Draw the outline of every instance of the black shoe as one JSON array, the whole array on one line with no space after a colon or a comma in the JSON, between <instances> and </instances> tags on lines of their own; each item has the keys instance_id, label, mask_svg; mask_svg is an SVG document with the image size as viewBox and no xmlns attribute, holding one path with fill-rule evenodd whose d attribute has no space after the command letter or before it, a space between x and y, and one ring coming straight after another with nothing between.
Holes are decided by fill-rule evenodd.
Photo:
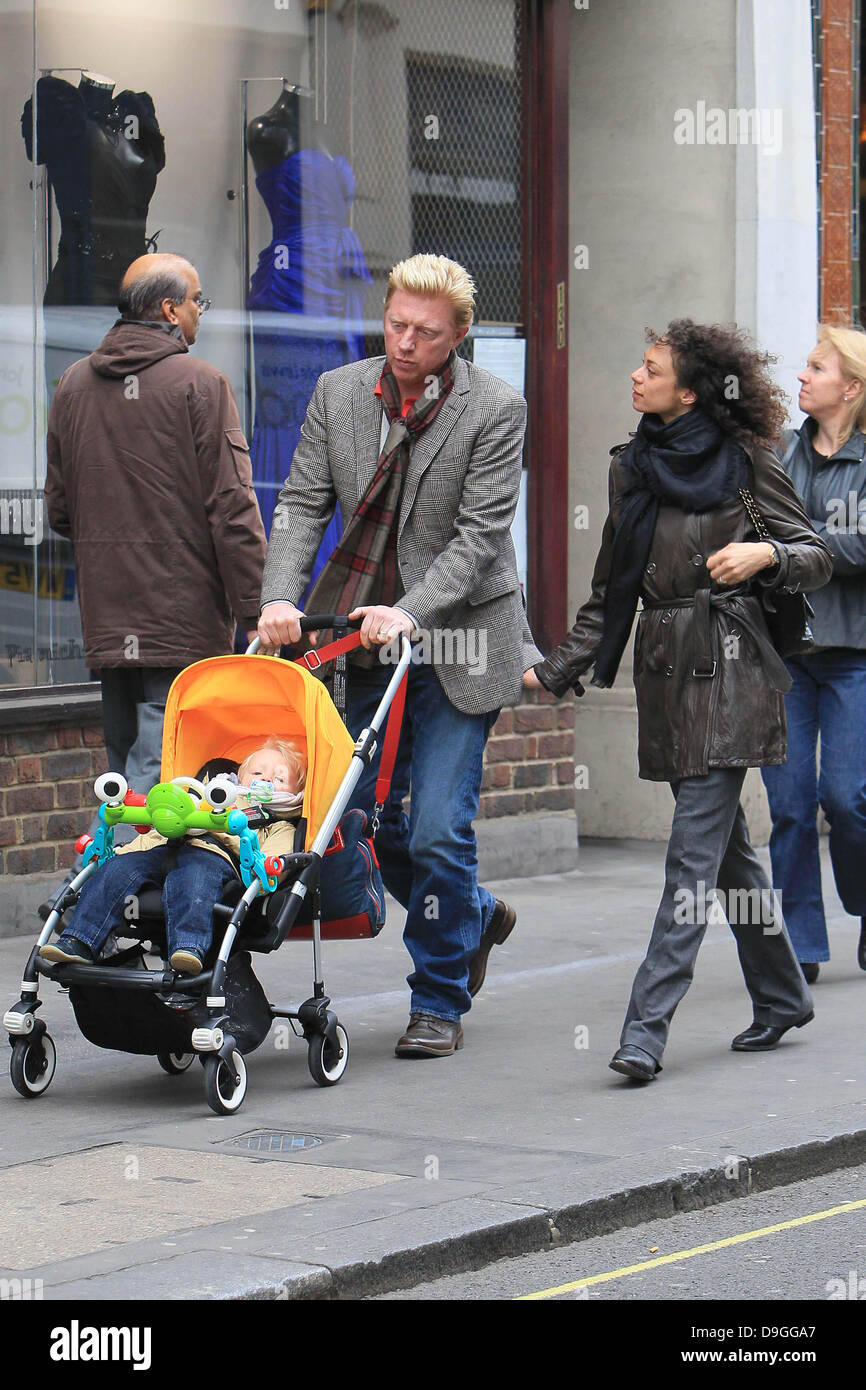
<instances>
[{"instance_id":1,"label":"black shoe","mask_svg":"<svg viewBox=\"0 0 866 1390\"><path fill-rule=\"evenodd\" d=\"M810 985L814 984L819 978L819 962L800 962L800 967L806 981ZM866 965L860 968L866 969Z\"/></svg>"},{"instance_id":2,"label":"black shoe","mask_svg":"<svg viewBox=\"0 0 866 1390\"><path fill-rule=\"evenodd\" d=\"M813 1020L815 1012L811 1011L798 1021L784 1026L777 1026L754 1023L747 1029L732 1040L731 1049L736 1051L747 1052L770 1050L774 1049L784 1034L793 1027L801 1028Z\"/></svg>"},{"instance_id":3,"label":"black shoe","mask_svg":"<svg viewBox=\"0 0 866 1390\"><path fill-rule=\"evenodd\" d=\"M861 928L857 951L857 959L860 969L866 971L866 917L861 917Z\"/></svg>"},{"instance_id":4,"label":"black shoe","mask_svg":"<svg viewBox=\"0 0 866 1390\"><path fill-rule=\"evenodd\" d=\"M618 1049L608 1066L615 1071L637 1081L647 1082L653 1080L658 1073L662 1071L661 1065L649 1054L643 1050L633 1045L627 1045Z\"/></svg>"},{"instance_id":5,"label":"black shoe","mask_svg":"<svg viewBox=\"0 0 866 1390\"><path fill-rule=\"evenodd\" d=\"M43 945L39 951L39 955L50 962L63 964L70 963L93 964L95 960L94 954L89 947L70 934L63 934L56 943Z\"/></svg>"},{"instance_id":6,"label":"black shoe","mask_svg":"<svg viewBox=\"0 0 866 1390\"><path fill-rule=\"evenodd\" d=\"M480 946L470 964L468 983L469 996L475 997L480 990L484 982L489 953L494 945L504 943L516 923L516 911L504 902L497 899L488 925L482 936Z\"/></svg>"}]
</instances>

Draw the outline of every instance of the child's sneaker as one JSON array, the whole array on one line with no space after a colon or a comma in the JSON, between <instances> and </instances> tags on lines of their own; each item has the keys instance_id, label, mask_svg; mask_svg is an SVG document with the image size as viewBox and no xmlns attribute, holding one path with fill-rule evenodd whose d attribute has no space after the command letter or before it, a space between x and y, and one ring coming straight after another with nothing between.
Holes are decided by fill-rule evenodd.
<instances>
[{"instance_id":1,"label":"child's sneaker","mask_svg":"<svg viewBox=\"0 0 866 1390\"><path fill-rule=\"evenodd\" d=\"M188 949L180 949L174 951L171 956L169 962L172 969L179 973L194 976L202 972L203 960L196 951Z\"/></svg>"},{"instance_id":2,"label":"child's sneaker","mask_svg":"<svg viewBox=\"0 0 866 1390\"><path fill-rule=\"evenodd\" d=\"M95 959L94 954L89 947L70 934L64 933L56 943L51 943L41 946L39 952L40 957L52 963L70 963L93 964Z\"/></svg>"}]
</instances>

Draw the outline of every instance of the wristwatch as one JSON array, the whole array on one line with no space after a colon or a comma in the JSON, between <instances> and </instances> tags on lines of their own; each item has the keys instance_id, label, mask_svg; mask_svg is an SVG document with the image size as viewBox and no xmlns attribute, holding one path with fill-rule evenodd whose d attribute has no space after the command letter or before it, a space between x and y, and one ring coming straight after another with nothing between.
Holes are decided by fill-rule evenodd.
<instances>
[{"instance_id":1,"label":"wristwatch","mask_svg":"<svg viewBox=\"0 0 866 1390\"><path fill-rule=\"evenodd\" d=\"M773 540L767 539L764 543L770 546L773 550L774 558L771 564L765 568L771 573L780 567L782 558L780 550Z\"/></svg>"}]
</instances>

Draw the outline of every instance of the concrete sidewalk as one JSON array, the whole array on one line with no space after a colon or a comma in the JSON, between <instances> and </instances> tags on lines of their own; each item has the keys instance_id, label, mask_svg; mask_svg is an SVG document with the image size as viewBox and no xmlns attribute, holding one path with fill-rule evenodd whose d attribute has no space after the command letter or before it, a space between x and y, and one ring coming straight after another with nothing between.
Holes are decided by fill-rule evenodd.
<instances>
[{"instance_id":1,"label":"concrete sidewalk","mask_svg":"<svg viewBox=\"0 0 866 1390\"><path fill-rule=\"evenodd\" d=\"M363 1296L563 1241L580 1239L866 1159L866 1060L861 1038L866 979L854 960L859 923L843 914L824 865L833 957L814 989L816 1020L765 1055L733 1054L729 1042L752 1018L728 927L710 925L692 987L675 1019L661 1077L638 1087L609 1071L633 975L643 955L662 884L664 845L601 841L582 845L577 872L491 884L519 909L518 927L506 946L494 950L485 987L465 1023L466 1047L449 1060L397 1061L392 1048L407 1019L406 955L399 938L399 908L376 942L335 943L325 949L326 986L352 1043L349 1067L339 1086L320 1091L308 1076L305 1045L277 1027L248 1061L249 1088L240 1113L220 1119L207 1110L199 1066L178 1077L165 1076L153 1059L98 1051L79 1035L67 1000L49 984L42 1009L58 1051L57 1075L44 1098L27 1101L0 1085L3 1181L0 1277L41 1279L46 1299L293 1298ZM296 1003L309 992L311 950L301 943L256 961L271 1000ZM26 942L0 942L3 1008L14 1001Z\"/></svg>"}]
</instances>

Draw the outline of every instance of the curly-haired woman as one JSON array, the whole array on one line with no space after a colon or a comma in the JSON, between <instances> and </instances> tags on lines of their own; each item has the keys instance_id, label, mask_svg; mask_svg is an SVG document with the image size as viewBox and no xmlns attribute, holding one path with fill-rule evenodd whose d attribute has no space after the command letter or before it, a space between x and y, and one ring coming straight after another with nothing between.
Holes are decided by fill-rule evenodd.
<instances>
[{"instance_id":1,"label":"curly-haired woman","mask_svg":"<svg viewBox=\"0 0 866 1390\"><path fill-rule=\"evenodd\" d=\"M773 1049L786 1031L812 1019L812 1001L766 877L754 853L739 800L746 769L785 761L784 695L791 678L769 639L759 592L764 589L813 590L828 580L832 564L829 552L810 524L790 482L767 447L785 423L784 398L769 376L770 357L754 350L739 329L674 320L660 338L649 330L644 362L632 375L632 403L643 418L629 443L614 450L609 479L610 506L588 600L561 645L535 671L540 683L559 696L572 686L581 695L580 677L592 666L594 686L611 687L641 598L642 604L635 645L634 674L638 708L640 777L670 783L676 800L666 862L665 885L646 958L637 972L613 1069L639 1081L650 1081L660 1069L671 1018L690 983L707 920L706 899L717 888L723 896L753 1008L753 1024L733 1040L734 1051ZM739 490L748 488L774 542L758 540Z\"/></svg>"},{"instance_id":2,"label":"curly-haired woman","mask_svg":"<svg viewBox=\"0 0 866 1390\"><path fill-rule=\"evenodd\" d=\"M866 332L848 327L819 325L818 342L801 374L799 406L808 416L800 429L785 435L779 455L818 532L833 555L833 576L814 599L813 647L787 664L794 683L787 697L788 755L786 765L762 770L774 825L770 842L774 886L781 895L791 939L808 981L812 984L830 953L822 895L817 816L820 802L830 823L829 850L837 890L845 911L861 919L857 956L860 968L866 970L866 660ZM819 773L816 747L820 736L821 753Z\"/></svg>"}]
</instances>

